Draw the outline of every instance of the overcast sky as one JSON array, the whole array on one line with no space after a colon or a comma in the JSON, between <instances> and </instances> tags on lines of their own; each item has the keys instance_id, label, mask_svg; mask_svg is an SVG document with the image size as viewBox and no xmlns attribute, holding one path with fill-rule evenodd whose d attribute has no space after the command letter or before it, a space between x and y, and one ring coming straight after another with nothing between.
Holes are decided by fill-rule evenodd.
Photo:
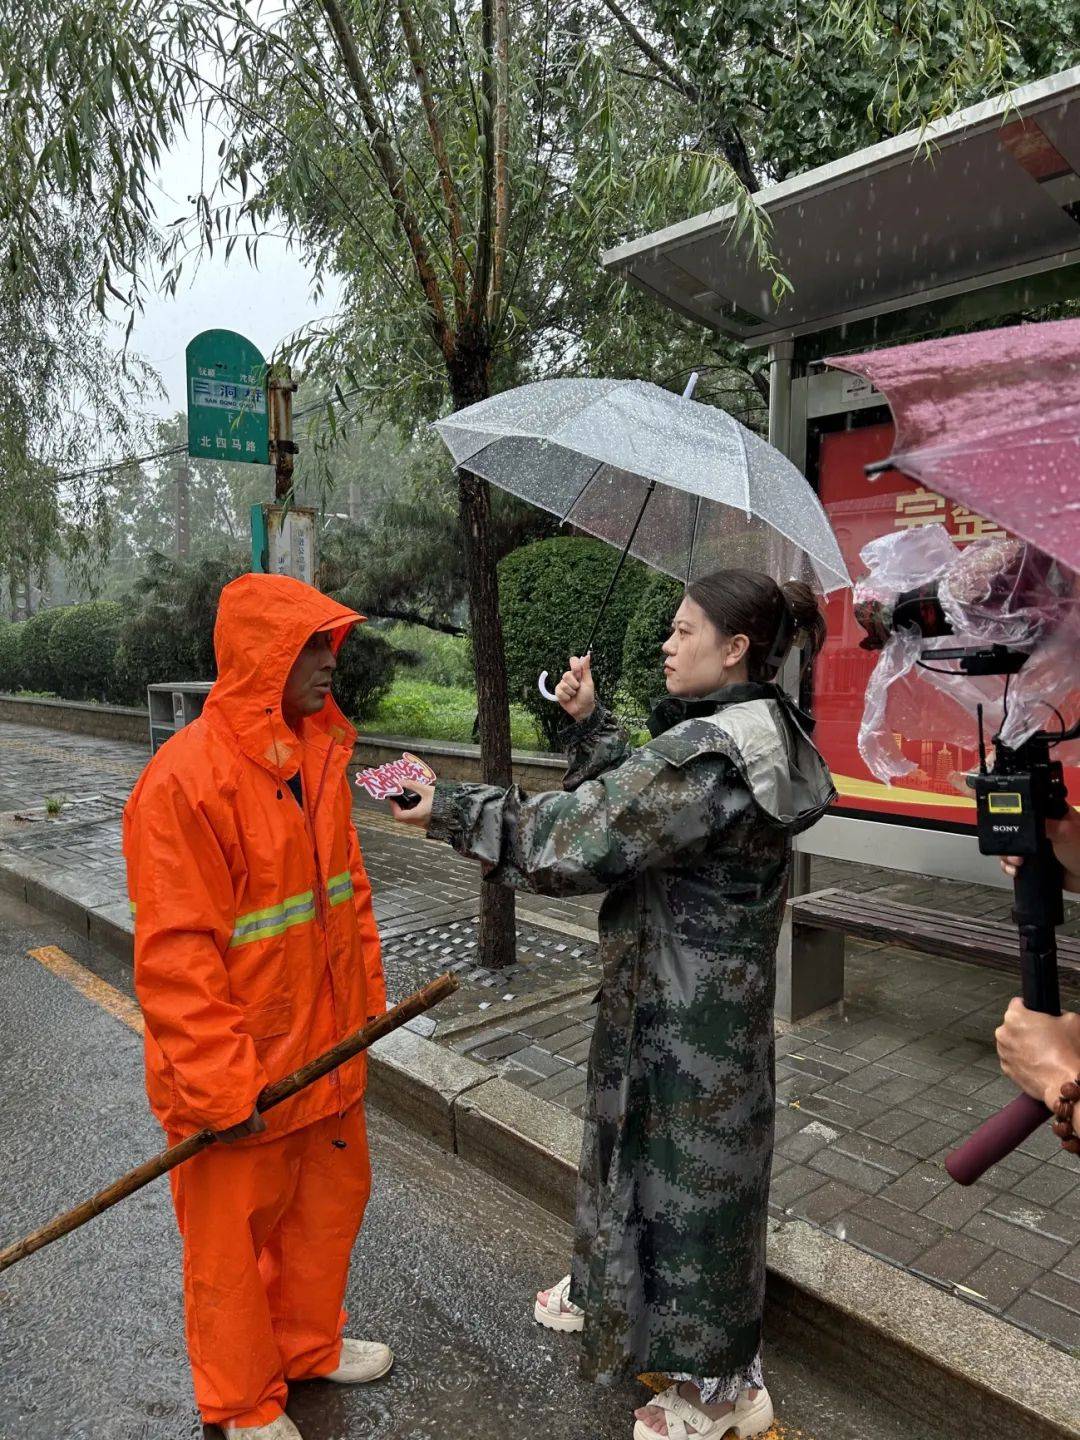
<instances>
[{"instance_id":1,"label":"overcast sky","mask_svg":"<svg viewBox=\"0 0 1080 1440\"><path fill-rule=\"evenodd\" d=\"M132 347L159 372L168 395L151 408L165 415L185 408L185 348L191 337L208 328L237 330L256 344L267 358L286 335L315 318L335 312L340 291L334 276L326 277L325 292L317 305L310 299L311 272L282 241L267 239L260 242L258 271L248 264L242 244L235 248L232 260L226 265L223 246L216 246L212 260L203 256L197 271L187 266L176 299L149 296L144 314L136 319ZM198 134L174 146L161 171L158 211L162 223L193 213L187 197L199 191L202 157ZM218 137L207 134L207 184L214 179Z\"/></svg>"}]
</instances>

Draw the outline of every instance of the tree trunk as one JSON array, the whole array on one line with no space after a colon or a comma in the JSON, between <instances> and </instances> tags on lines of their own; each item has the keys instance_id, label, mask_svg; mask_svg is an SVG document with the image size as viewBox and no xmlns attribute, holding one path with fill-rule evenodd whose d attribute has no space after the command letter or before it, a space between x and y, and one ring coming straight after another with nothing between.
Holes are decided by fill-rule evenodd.
<instances>
[{"instance_id":1,"label":"tree trunk","mask_svg":"<svg viewBox=\"0 0 1080 1440\"><path fill-rule=\"evenodd\" d=\"M509 702L492 528L490 491L487 482L463 470L458 471L460 527L464 554L476 679L482 775L485 783L506 787L512 783ZM514 893L509 889L484 881L481 888L478 961L491 970L513 965L516 952ZM484 399L488 395L486 346L482 342L473 346L461 344L460 336L451 384L455 410Z\"/></svg>"}]
</instances>

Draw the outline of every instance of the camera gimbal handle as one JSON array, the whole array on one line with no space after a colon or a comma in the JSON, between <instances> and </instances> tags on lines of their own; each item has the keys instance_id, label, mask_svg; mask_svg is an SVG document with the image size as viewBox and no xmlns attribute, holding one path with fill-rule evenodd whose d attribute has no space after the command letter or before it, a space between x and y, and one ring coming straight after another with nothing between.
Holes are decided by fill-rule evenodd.
<instances>
[{"instance_id":1,"label":"camera gimbal handle","mask_svg":"<svg viewBox=\"0 0 1080 1440\"><path fill-rule=\"evenodd\" d=\"M1025 858L1014 879L1014 920L1018 929L1023 1002L1028 1009L1051 1015L1061 1014L1055 928L1063 922L1063 872L1045 832L1045 818L1061 818L1067 811L1060 766L1049 760L1049 742L1075 738L1080 732L1079 724L1057 737L1040 732L1023 744L1016 755L1032 767L1042 767L1047 777L1036 852ZM955 1182L968 1186L1013 1150L1045 1123L1051 1113L1040 1099L1022 1093L982 1125L945 1161L947 1172Z\"/></svg>"}]
</instances>

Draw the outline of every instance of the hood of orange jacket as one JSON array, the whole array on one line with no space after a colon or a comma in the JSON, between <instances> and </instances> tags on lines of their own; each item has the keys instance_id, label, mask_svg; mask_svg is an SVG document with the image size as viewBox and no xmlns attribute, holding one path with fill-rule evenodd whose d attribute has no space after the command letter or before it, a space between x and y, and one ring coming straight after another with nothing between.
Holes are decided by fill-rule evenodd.
<instances>
[{"instance_id":1,"label":"hood of orange jacket","mask_svg":"<svg viewBox=\"0 0 1080 1440\"><path fill-rule=\"evenodd\" d=\"M300 738L290 730L283 713L282 698L288 673L313 634L328 631L335 656L354 625L365 618L292 576L247 574L228 584L221 593L214 635L218 677L204 709L222 716L250 760L287 780L298 771L301 758L297 739L322 731L343 742L355 734L332 696L328 696L321 713L304 721Z\"/></svg>"},{"instance_id":2,"label":"hood of orange jacket","mask_svg":"<svg viewBox=\"0 0 1080 1440\"><path fill-rule=\"evenodd\" d=\"M135 924L135 981L146 1022L147 1089L153 1110L170 1134L229 1127L248 1117L262 1088L318 1056L385 1009L385 987L370 888L352 818L352 800L346 773L356 734L330 696L318 713L290 728L281 706L286 680L303 647L315 632L329 633L335 653L362 616L289 576L245 575L223 590L214 634L219 675L200 717L168 740L145 769L124 811L124 845ZM361 1056L269 1113L267 1133L241 1143L256 1144L350 1107L363 1093L366 1066ZM300 772L303 784L300 805L283 782Z\"/></svg>"}]
</instances>

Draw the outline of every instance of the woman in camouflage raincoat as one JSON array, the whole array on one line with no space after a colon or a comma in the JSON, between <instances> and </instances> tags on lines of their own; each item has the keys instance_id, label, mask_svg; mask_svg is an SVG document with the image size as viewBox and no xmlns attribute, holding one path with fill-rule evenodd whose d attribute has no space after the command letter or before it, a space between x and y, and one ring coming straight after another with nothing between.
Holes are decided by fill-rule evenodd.
<instances>
[{"instance_id":1,"label":"woman in camouflage raincoat","mask_svg":"<svg viewBox=\"0 0 1080 1440\"><path fill-rule=\"evenodd\" d=\"M582 1374L601 1383L649 1371L670 1375L673 1386L637 1413L636 1440L717 1440L734 1428L742 1437L764 1432L773 1418L760 1367L767 1204L773 1142L775 960L793 835L814 823L833 797L832 779L808 736L812 724L771 681L798 633L812 651L823 641L824 623L807 586L780 586L757 572L723 571L690 585L664 648L668 692L649 720L652 739L637 751L595 698L587 659L574 660L555 693L576 724L567 732L569 763L563 791L536 795L480 785L441 783L413 810L394 813L486 865L488 879L549 895L607 892L598 918L604 979L591 1051L572 1278L537 1297L536 1318L555 1329L583 1329Z\"/></svg>"}]
</instances>

